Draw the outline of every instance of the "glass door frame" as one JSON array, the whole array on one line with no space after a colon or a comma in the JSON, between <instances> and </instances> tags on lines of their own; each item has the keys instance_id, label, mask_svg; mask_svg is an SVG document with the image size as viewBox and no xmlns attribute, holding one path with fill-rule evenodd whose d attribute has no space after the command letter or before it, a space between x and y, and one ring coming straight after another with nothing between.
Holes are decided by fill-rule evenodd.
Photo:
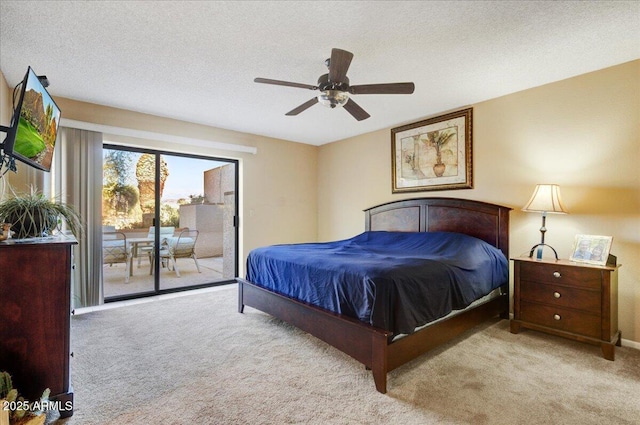
<instances>
[{"instance_id":1,"label":"glass door frame","mask_svg":"<svg viewBox=\"0 0 640 425\"><path fill-rule=\"evenodd\" d=\"M155 155L155 210L154 223L160 223L161 201L160 197L161 173L161 159L162 155L229 163L234 165L234 215L233 219L234 251L233 267L235 277L238 277L239 267L239 165L239 160L224 158L212 157L201 155L181 153L154 149L125 146L109 143L103 143L102 150L109 149L147 154ZM151 296L224 285L236 282L234 278L208 283L188 286L160 289L160 261L154 261L154 291L146 291L109 297L104 299L104 303L129 300ZM154 243L154 257L158 260L160 247ZM155 240L159 240L160 234L160 226L155 226Z\"/></svg>"}]
</instances>

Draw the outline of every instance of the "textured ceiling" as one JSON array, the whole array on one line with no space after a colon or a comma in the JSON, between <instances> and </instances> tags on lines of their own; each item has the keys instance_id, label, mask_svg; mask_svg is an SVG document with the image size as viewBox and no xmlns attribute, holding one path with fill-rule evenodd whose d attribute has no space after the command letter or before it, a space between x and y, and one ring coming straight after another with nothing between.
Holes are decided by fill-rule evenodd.
<instances>
[{"instance_id":1,"label":"textured ceiling","mask_svg":"<svg viewBox=\"0 0 640 425\"><path fill-rule=\"evenodd\" d=\"M37 2L0 0L0 67L11 87L18 83L30 65L39 74L47 74L52 95L250 133L316 145L406 123L452 109L640 58L640 1L422 1L312 1L84 1L55 1ZM329 109L317 104L294 118L283 115L318 93L303 89L253 83L255 76L314 85L326 69L324 62L334 46L355 53L348 75L352 85L412 81L417 85L413 95L361 95L353 97L372 117L359 123L342 109Z\"/></svg>"}]
</instances>

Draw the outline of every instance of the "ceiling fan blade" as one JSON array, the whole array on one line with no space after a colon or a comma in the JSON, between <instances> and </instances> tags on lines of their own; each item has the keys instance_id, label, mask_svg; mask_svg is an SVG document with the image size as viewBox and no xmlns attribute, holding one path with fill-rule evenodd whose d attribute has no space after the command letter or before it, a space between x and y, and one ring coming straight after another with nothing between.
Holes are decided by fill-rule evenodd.
<instances>
[{"instance_id":1,"label":"ceiling fan blade","mask_svg":"<svg viewBox=\"0 0 640 425\"><path fill-rule=\"evenodd\" d=\"M284 115L291 116L293 116L297 115L312 106L319 102L316 96L308 101L288 112Z\"/></svg>"},{"instance_id":2,"label":"ceiling fan blade","mask_svg":"<svg viewBox=\"0 0 640 425\"><path fill-rule=\"evenodd\" d=\"M306 84L285 81L269 79L261 78L255 78L253 82L260 83L276 85L308 89L312 90L316 90L318 87Z\"/></svg>"},{"instance_id":3,"label":"ceiling fan blade","mask_svg":"<svg viewBox=\"0 0 640 425\"><path fill-rule=\"evenodd\" d=\"M348 69L353 58L353 53L333 47L329 64L329 81L334 82L344 82Z\"/></svg>"},{"instance_id":4,"label":"ceiling fan blade","mask_svg":"<svg viewBox=\"0 0 640 425\"><path fill-rule=\"evenodd\" d=\"M370 115L356 103L350 98L347 103L343 106L356 120L361 121L370 117Z\"/></svg>"},{"instance_id":5,"label":"ceiling fan blade","mask_svg":"<svg viewBox=\"0 0 640 425\"><path fill-rule=\"evenodd\" d=\"M349 87L349 92L356 95L361 94L412 94L416 88L413 82L405 82L403 83L372 84L364 85L357 85Z\"/></svg>"}]
</instances>

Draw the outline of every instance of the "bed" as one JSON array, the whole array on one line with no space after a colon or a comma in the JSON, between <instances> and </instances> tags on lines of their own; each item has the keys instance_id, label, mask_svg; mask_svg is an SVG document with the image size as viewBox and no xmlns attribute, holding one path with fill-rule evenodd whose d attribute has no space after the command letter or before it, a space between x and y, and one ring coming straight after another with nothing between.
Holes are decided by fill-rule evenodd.
<instances>
[{"instance_id":1,"label":"bed","mask_svg":"<svg viewBox=\"0 0 640 425\"><path fill-rule=\"evenodd\" d=\"M509 307L508 272L507 266L507 276L499 287L491 291L489 295L465 307L452 305L454 311L450 314L434 313L437 317L422 327L398 319L395 314L371 314L372 320L353 312L351 308L336 309L320 301L306 301L283 290L269 288L268 284L252 282L262 280L255 270L247 274L248 279L238 278L238 309L240 313L248 306L272 315L309 333L356 359L372 371L376 389L383 394L387 392L387 373L485 321L497 316L507 319ZM505 261L508 257L509 208L483 202L451 198L420 198L387 203L365 210L365 233L356 237L356 242L365 237L372 235L410 232L420 237L419 233L430 232L429 237L453 233L470 236L485 242L494 250L503 253ZM282 273L292 282L302 282L306 278ZM395 299L386 303L396 304ZM381 311L379 304L374 310ZM309 244L299 244L307 248ZM388 258L396 258L393 253Z\"/></svg>"}]
</instances>

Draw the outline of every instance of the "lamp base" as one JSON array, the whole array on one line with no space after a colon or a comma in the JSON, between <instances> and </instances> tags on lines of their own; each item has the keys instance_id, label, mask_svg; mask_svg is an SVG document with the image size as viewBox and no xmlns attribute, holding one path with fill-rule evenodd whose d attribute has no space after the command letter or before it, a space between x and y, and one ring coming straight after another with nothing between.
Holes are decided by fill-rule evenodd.
<instances>
[{"instance_id":1,"label":"lamp base","mask_svg":"<svg viewBox=\"0 0 640 425\"><path fill-rule=\"evenodd\" d=\"M529 256L531 259L533 256L534 251L537 247L538 248L537 255L537 259L541 259L542 257L542 251L544 246L546 246L550 248L553 252L555 256L555 259L558 260L558 256L556 250L552 247L549 245L544 243L540 243L533 246L530 251Z\"/></svg>"}]
</instances>

